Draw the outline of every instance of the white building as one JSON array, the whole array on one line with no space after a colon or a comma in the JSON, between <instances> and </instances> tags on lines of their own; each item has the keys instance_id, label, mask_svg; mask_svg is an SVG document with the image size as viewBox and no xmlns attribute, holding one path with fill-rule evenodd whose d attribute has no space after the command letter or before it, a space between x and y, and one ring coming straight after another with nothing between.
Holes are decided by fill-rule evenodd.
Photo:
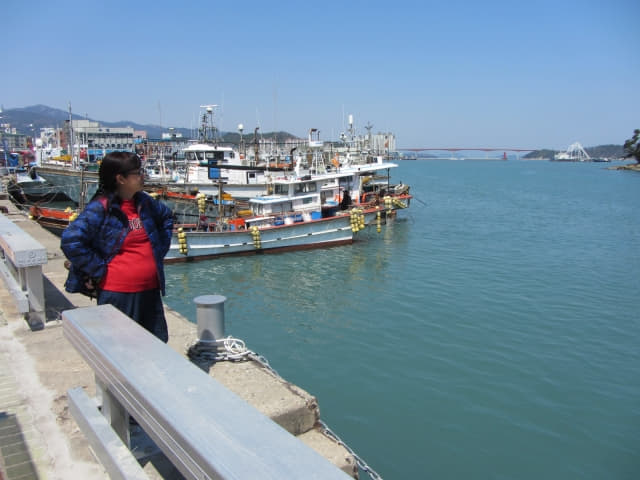
<instances>
[{"instance_id":1,"label":"white building","mask_svg":"<svg viewBox=\"0 0 640 480\"><path fill-rule=\"evenodd\" d=\"M102 126L97 122L86 120L72 120L74 143L81 153L81 157L86 153L88 160L93 161L112 151L135 151L134 142L134 131L133 127L108 127Z\"/></svg>"}]
</instances>

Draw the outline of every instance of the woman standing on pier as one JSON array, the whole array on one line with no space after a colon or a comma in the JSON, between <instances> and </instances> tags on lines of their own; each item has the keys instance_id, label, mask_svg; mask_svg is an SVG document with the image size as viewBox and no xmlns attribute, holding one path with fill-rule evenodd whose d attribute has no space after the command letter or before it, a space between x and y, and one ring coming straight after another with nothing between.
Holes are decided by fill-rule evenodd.
<instances>
[{"instance_id":1,"label":"woman standing on pier","mask_svg":"<svg viewBox=\"0 0 640 480\"><path fill-rule=\"evenodd\" d=\"M143 191L144 180L140 157L133 152L112 152L105 156L100 166L98 190L84 210L63 232L61 238L61 248L71 263L69 275L65 284L66 291L73 293L96 291L98 305L110 303L163 341L168 342L168 334L162 298L165 292L165 282L163 260L170 246L174 218L170 209Z\"/></svg>"}]
</instances>

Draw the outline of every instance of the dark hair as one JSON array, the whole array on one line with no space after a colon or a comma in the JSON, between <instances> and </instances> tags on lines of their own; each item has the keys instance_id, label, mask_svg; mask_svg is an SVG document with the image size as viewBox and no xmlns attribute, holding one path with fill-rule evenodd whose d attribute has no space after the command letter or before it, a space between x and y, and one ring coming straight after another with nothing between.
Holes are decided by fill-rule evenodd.
<instances>
[{"instance_id":1,"label":"dark hair","mask_svg":"<svg viewBox=\"0 0 640 480\"><path fill-rule=\"evenodd\" d=\"M139 156L135 153L123 151L108 152L102 160L99 170L99 184L98 189L94 198L100 195L114 194L117 189L116 176L119 174L126 174L141 167L141 161Z\"/></svg>"}]
</instances>

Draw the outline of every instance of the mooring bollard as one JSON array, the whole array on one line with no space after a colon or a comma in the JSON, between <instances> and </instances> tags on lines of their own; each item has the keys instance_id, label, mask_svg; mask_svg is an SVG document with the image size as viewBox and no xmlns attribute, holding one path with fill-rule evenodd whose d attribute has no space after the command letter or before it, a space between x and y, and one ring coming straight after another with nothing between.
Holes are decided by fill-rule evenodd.
<instances>
[{"instance_id":1,"label":"mooring bollard","mask_svg":"<svg viewBox=\"0 0 640 480\"><path fill-rule=\"evenodd\" d=\"M197 308L196 316L197 320L198 342L208 344L216 344L216 342L223 339L225 334L224 313L224 304L226 297L219 295L204 295L193 298Z\"/></svg>"}]
</instances>

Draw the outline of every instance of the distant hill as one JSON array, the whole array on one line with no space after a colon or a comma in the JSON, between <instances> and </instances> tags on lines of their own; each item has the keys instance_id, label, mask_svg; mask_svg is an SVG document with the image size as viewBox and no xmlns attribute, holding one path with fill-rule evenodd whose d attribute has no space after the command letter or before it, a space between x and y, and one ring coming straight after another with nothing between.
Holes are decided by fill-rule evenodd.
<instances>
[{"instance_id":1,"label":"distant hill","mask_svg":"<svg viewBox=\"0 0 640 480\"><path fill-rule=\"evenodd\" d=\"M585 148L585 150L589 155L589 156L593 158L621 158L624 154L624 150L623 145L602 145L600 146Z\"/></svg>"},{"instance_id":2,"label":"distant hill","mask_svg":"<svg viewBox=\"0 0 640 480\"><path fill-rule=\"evenodd\" d=\"M69 119L69 112L43 105L35 105L27 107L2 110L0 114L0 123L8 123L20 133L31 136L37 136L41 128L62 128L65 121ZM129 121L109 122L91 118L76 114L72 114L73 120L79 120L86 119L97 122L106 127L131 127L135 130L143 130L147 132L147 137L151 139L158 139L169 130L158 125L144 125ZM261 133L261 138L271 138L275 136L281 140L298 138L286 132L273 132L269 133ZM239 133L225 132L220 132L223 142L239 143L240 137ZM181 135L185 138L189 139L192 133L191 129L183 128L175 128L174 132ZM243 136L245 142L250 142L253 137L252 133Z\"/></svg>"}]
</instances>

